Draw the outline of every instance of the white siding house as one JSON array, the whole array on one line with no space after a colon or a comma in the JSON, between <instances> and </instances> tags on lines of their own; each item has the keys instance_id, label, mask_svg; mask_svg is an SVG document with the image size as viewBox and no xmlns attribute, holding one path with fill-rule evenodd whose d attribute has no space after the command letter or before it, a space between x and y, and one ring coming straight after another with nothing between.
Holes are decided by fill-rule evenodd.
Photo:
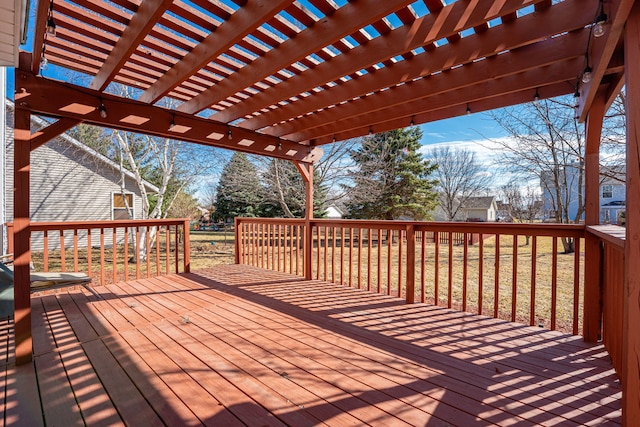
<instances>
[{"instance_id":1,"label":"white siding house","mask_svg":"<svg viewBox=\"0 0 640 427\"><path fill-rule=\"evenodd\" d=\"M486 197L469 197L465 202L463 208L467 221L493 222L497 220L497 204L494 196L488 196Z\"/></svg>"},{"instance_id":2,"label":"white siding house","mask_svg":"<svg viewBox=\"0 0 640 427\"><path fill-rule=\"evenodd\" d=\"M122 175L118 164L67 135L64 134L31 152L30 187L30 217L33 222L54 221L98 221L130 218L126 208L122 208L123 190L127 200L133 208L133 219L142 219L142 198L132 173L128 171L124 171L124 186L121 186ZM8 102L6 134L3 146L5 157L4 171L5 193L2 201L5 211L6 222L13 222L13 154L14 150L13 131L13 105ZM42 119L32 117L32 129L37 129L47 125ZM159 190L153 185L146 182L147 191L153 193ZM33 249L39 248L38 237L34 235ZM3 223L3 233L7 233ZM6 248L2 248L2 253L6 252Z\"/></svg>"}]
</instances>

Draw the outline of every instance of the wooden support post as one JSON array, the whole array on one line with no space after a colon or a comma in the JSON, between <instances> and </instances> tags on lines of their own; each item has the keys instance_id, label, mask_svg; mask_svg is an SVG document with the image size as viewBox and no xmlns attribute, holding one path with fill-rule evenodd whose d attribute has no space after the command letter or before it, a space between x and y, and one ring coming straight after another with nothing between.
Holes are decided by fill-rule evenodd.
<instances>
[{"instance_id":1,"label":"wooden support post","mask_svg":"<svg viewBox=\"0 0 640 427\"><path fill-rule=\"evenodd\" d=\"M585 176L585 225L599 225L600 213L600 199L599 154L602 126L606 105L606 94L600 89L589 110L586 125ZM583 339L588 342L596 342L601 338L602 324L602 267L601 262L602 250L600 240L588 232L585 241L584 307L583 314Z\"/></svg>"},{"instance_id":2,"label":"wooden support post","mask_svg":"<svg viewBox=\"0 0 640 427\"><path fill-rule=\"evenodd\" d=\"M627 101L626 108L627 142L626 165L626 230L625 253L625 274L623 298L623 341L622 376L621 380L623 389L622 400L622 423L627 426L636 425L640 417L640 334L637 329L640 322L640 156L640 1L635 3L626 24L624 36L625 70Z\"/></svg>"},{"instance_id":3,"label":"wooden support post","mask_svg":"<svg viewBox=\"0 0 640 427\"><path fill-rule=\"evenodd\" d=\"M187 218L183 225L183 232L184 230L183 236L184 242L183 247L184 253L183 257L184 269L185 274L190 272L190 222Z\"/></svg>"},{"instance_id":4,"label":"wooden support post","mask_svg":"<svg viewBox=\"0 0 640 427\"><path fill-rule=\"evenodd\" d=\"M13 232L14 268L14 300L15 342L16 364L24 364L32 361L31 301L30 296L30 263L31 259L30 242L30 213L29 208L30 156L31 133L30 128L30 111L22 109L16 106L15 113L14 156L14 223Z\"/></svg>"},{"instance_id":5,"label":"wooden support post","mask_svg":"<svg viewBox=\"0 0 640 427\"><path fill-rule=\"evenodd\" d=\"M415 229L413 224L409 224L406 229L407 248L406 261L406 304L413 304L415 301ZM368 275L372 274L369 270Z\"/></svg>"},{"instance_id":6,"label":"wooden support post","mask_svg":"<svg viewBox=\"0 0 640 427\"><path fill-rule=\"evenodd\" d=\"M242 238L243 234L241 229L242 224L237 216L234 220L234 233L235 239L234 237L235 255L235 264L241 264L244 259L241 254L243 250L242 242Z\"/></svg>"},{"instance_id":7,"label":"wooden support post","mask_svg":"<svg viewBox=\"0 0 640 427\"><path fill-rule=\"evenodd\" d=\"M304 250L303 254L304 258L304 276L306 280L312 280L312 260L313 238L313 230L312 226L313 214L313 164L294 162L305 182L305 192L306 196L305 211L305 223L304 246Z\"/></svg>"}]
</instances>

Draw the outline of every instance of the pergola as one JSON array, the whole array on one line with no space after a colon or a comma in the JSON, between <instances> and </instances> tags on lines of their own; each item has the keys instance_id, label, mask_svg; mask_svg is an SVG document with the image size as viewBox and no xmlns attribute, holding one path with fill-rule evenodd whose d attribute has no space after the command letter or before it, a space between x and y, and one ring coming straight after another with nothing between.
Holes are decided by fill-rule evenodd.
<instances>
[{"instance_id":1,"label":"pergola","mask_svg":"<svg viewBox=\"0 0 640 427\"><path fill-rule=\"evenodd\" d=\"M602 120L609 105L625 84L627 93L627 216L625 260L625 331L640 323L640 160L640 97L640 6L632 0L502 0L498 1L388 0L228 0L115 0L39 1L31 52L22 52L16 73L15 164L15 211L16 351L18 361L27 362L31 358L29 278L29 152L79 123L84 123L171 138L294 161L312 189L312 164L322 156L321 145L359 136L532 101L567 94L576 94L576 113L586 124L586 224L598 224L599 145ZM640 419L640 336L630 334L625 346L627 378L623 400L626 420ZM43 61L89 76L87 86L47 78ZM45 129L31 134L30 113L58 119ZM599 275L589 248L599 243L586 241L587 275ZM598 319L585 324L585 340L596 340ZM113 94L113 83L129 87L134 99ZM586 304L597 304L598 294L585 294ZM311 191L307 191L307 207L312 203ZM604 23L604 35L594 23Z\"/></svg>"}]
</instances>

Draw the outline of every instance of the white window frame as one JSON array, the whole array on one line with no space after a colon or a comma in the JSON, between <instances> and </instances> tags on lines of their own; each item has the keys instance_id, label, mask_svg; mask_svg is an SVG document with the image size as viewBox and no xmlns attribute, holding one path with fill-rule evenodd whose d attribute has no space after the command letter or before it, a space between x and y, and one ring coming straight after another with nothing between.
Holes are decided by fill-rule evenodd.
<instances>
[{"instance_id":1,"label":"white window frame","mask_svg":"<svg viewBox=\"0 0 640 427\"><path fill-rule=\"evenodd\" d=\"M601 197L604 199L609 199L613 197L613 185L607 184L601 186ZM608 196L605 195L605 189L608 189Z\"/></svg>"}]
</instances>

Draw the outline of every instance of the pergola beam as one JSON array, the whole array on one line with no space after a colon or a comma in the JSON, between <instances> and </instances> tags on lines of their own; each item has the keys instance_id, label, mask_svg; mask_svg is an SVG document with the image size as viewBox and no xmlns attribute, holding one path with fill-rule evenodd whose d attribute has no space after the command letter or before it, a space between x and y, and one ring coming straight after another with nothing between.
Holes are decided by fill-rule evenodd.
<instances>
[{"instance_id":1,"label":"pergola beam","mask_svg":"<svg viewBox=\"0 0 640 427\"><path fill-rule=\"evenodd\" d=\"M314 139L310 141L314 146L327 144L338 141L364 136L371 132L378 133L408 126L409 122L407 118L403 117L385 121L378 123L374 126L363 127L332 135ZM510 93L506 95L498 95L489 97L485 97L475 102L470 106L473 113L487 111L532 101L532 93L530 88L522 91ZM459 116L464 115L466 110L466 104L460 104L440 109L417 114L413 118L416 124L432 122ZM543 94L541 94L541 99L550 98L567 94L567 83L564 82L546 87Z\"/></svg>"},{"instance_id":2,"label":"pergola beam","mask_svg":"<svg viewBox=\"0 0 640 427\"><path fill-rule=\"evenodd\" d=\"M321 91L238 124L239 126L254 130L295 117L306 112L311 112L377 91L381 89L447 69L508 50L514 50L543 38L544 33L551 32L558 34L574 31L583 27L593 19L591 12L586 12L581 3L574 0L565 2L556 6L563 8L559 14L556 10L521 17L518 26L503 25L488 30L480 35L471 35L454 44L443 45L434 51L420 54L411 59L343 83L328 90ZM558 39L571 40L578 45L586 44L586 39L572 34L567 34L557 37ZM550 50L544 53L536 52L538 59L544 62L547 54L552 57L556 55ZM315 80L314 84L321 83Z\"/></svg>"},{"instance_id":3,"label":"pergola beam","mask_svg":"<svg viewBox=\"0 0 640 427\"><path fill-rule=\"evenodd\" d=\"M34 25L33 46L33 54L31 58L30 69L34 74L38 74L40 67L40 62L42 57L44 44L47 21L50 3L47 1L38 1L38 5L36 13L36 17Z\"/></svg>"},{"instance_id":4,"label":"pergola beam","mask_svg":"<svg viewBox=\"0 0 640 427\"><path fill-rule=\"evenodd\" d=\"M154 26L156 22L172 4L174 0L159 0L155 1L146 1L142 2L139 8L135 13L119 38L115 46L103 64L100 70L91 83L90 88L101 91L105 89L122 67L129 59L132 54Z\"/></svg>"},{"instance_id":5,"label":"pergola beam","mask_svg":"<svg viewBox=\"0 0 640 427\"><path fill-rule=\"evenodd\" d=\"M311 147L280 138L260 134L210 120L115 96L61 82L57 82L38 77L28 72L17 71L15 104L42 115L72 119L94 125L197 143L205 145L302 162L312 162L317 160L317 155L313 153ZM101 116L101 104L105 107L106 117Z\"/></svg>"},{"instance_id":6,"label":"pergola beam","mask_svg":"<svg viewBox=\"0 0 640 427\"><path fill-rule=\"evenodd\" d=\"M580 98L577 113L580 120L582 121L586 120L589 109L596 96L600 82L601 82L622 36L624 30L624 26L635 0L612 0L605 3L610 9L608 13L607 32L604 37L598 38L593 38L590 51L585 52L589 59L589 64L592 69L592 80L588 83L581 83L580 88Z\"/></svg>"},{"instance_id":7,"label":"pergola beam","mask_svg":"<svg viewBox=\"0 0 640 427\"><path fill-rule=\"evenodd\" d=\"M422 84L407 84L407 90L416 92L413 100L393 100L391 108L382 108L376 111L369 111L365 114L334 121L312 129L300 132L294 132L286 137L296 140L309 140L346 132L355 129L371 126L391 120L404 118L407 126L409 125L409 118L453 105L466 105L484 99L487 93L491 93L497 96L503 96L512 93L521 93L526 90L530 91L528 101L533 101L535 88L539 88L539 96L547 97L544 87L556 84L564 84L565 94L573 91L570 81L582 64L581 58L572 58L549 66L499 78L485 80L469 87L465 87L431 96L420 97L421 90L428 90L430 83L429 79L418 82ZM459 70L453 70L449 73L455 73ZM384 96L389 90L379 96Z\"/></svg>"},{"instance_id":8,"label":"pergola beam","mask_svg":"<svg viewBox=\"0 0 640 427\"><path fill-rule=\"evenodd\" d=\"M476 85L519 73L525 70L536 70L541 73L557 62L568 65L567 58L581 58L581 51L576 45L575 40L582 41L588 37L588 30L581 30L580 32L566 35L515 50L509 56L499 55L442 73L406 83L372 95L364 97L275 126L269 128L264 132L276 136L283 136L293 132L308 130L324 124L369 114L373 112L462 89L467 87L471 89ZM574 64L574 69L579 70L580 64Z\"/></svg>"},{"instance_id":9,"label":"pergola beam","mask_svg":"<svg viewBox=\"0 0 640 427\"><path fill-rule=\"evenodd\" d=\"M260 22L268 20L294 0L260 0L249 2L236 13L232 14L229 20L225 21L175 65L142 94L139 100L143 102L152 103L157 101L178 85L189 78L209 62L223 53L256 28Z\"/></svg>"},{"instance_id":10,"label":"pergola beam","mask_svg":"<svg viewBox=\"0 0 640 427\"><path fill-rule=\"evenodd\" d=\"M331 19L320 20L311 27L266 53L224 80L199 94L179 107L180 111L188 113L197 113L215 104L265 78L276 73L282 69L312 53L321 49L347 35L356 27L363 27L382 18L400 7L410 4L411 0L361 0L355 2L348 3L332 14Z\"/></svg>"},{"instance_id":11,"label":"pergola beam","mask_svg":"<svg viewBox=\"0 0 640 427\"><path fill-rule=\"evenodd\" d=\"M304 72L288 79L277 86L277 90L270 90L259 93L244 101L215 114L217 120L226 121L234 120L255 111L323 85L328 82L334 81L392 57L406 53L458 33L459 29L481 24L487 19L493 19L523 7L527 1L510 0L503 3L500 8L492 7L491 2L456 2L418 19L410 26L403 26L337 57L319 64L312 73ZM428 54L418 55L427 58L429 64L432 60ZM259 126L247 126L253 129L262 128L263 124ZM512 39L503 37L503 41ZM476 39L478 35L470 37Z\"/></svg>"},{"instance_id":12,"label":"pergola beam","mask_svg":"<svg viewBox=\"0 0 640 427\"><path fill-rule=\"evenodd\" d=\"M38 148L54 138L58 136L79 124L82 120L71 118L62 118L53 123L48 126L33 133L30 142L30 150L32 151Z\"/></svg>"}]
</instances>

